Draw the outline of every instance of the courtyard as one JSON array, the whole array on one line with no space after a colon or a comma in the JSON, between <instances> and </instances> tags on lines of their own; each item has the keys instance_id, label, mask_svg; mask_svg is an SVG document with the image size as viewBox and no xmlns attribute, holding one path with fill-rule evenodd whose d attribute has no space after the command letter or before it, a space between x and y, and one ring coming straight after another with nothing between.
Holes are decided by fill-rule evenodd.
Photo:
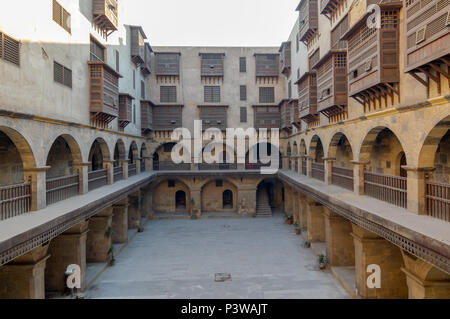
<instances>
[{"instance_id":1,"label":"courtyard","mask_svg":"<svg viewBox=\"0 0 450 319\"><path fill-rule=\"evenodd\" d=\"M330 272L319 270L316 256L311 249L304 248L302 237L295 234L294 227L285 224L281 215L276 215L272 218L214 218L194 220L161 220L149 221L145 226L145 232L138 234L116 259L115 265L106 269L102 275L89 287L85 294L85 298L126 298L212 299L237 299L246 298L269 299L318 298L351 298ZM220 282L214 281L217 273L231 274L231 280Z\"/></svg>"}]
</instances>

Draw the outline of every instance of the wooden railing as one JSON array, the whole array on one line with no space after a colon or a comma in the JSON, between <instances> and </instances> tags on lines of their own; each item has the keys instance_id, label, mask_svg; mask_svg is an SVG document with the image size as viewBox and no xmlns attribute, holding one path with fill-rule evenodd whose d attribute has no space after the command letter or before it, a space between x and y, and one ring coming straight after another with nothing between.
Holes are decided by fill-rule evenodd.
<instances>
[{"instance_id":1,"label":"wooden railing","mask_svg":"<svg viewBox=\"0 0 450 319\"><path fill-rule=\"evenodd\" d=\"M12 185L0 187L0 220L3 220L29 212L31 209L31 185L27 183L22 184Z\"/></svg>"},{"instance_id":2,"label":"wooden railing","mask_svg":"<svg viewBox=\"0 0 450 319\"><path fill-rule=\"evenodd\" d=\"M302 158L302 174L306 176L307 174L307 160L306 158Z\"/></svg>"},{"instance_id":3,"label":"wooden railing","mask_svg":"<svg viewBox=\"0 0 450 319\"><path fill-rule=\"evenodd\" d=\"M137 173L137 164L135 163L130 164L129 162L128 167L128 177L135 176Z\"/></svg>"},{"instance_id":4,"label":"wooden railing","mask_svg":"<svg viewBox=\"0 0 450 319\"><path fill-rule=\"evenodd\" d=\"M69 176L65 176L51 179L47 179L46 184L46 196L47 206L55 203L78 195L79 193L79 175L71 175Z\"/></svg>"},{"instance_id":5,"label":"wooden railing","mask_svg":"<svg viewBox=\"0 0 450 319\"><path fill-rule=\"evenodd\" d=\"M115 182L119 181L123 179L123 167L121 166L116 166L118 167L114 167L113 172L114 178L114 182Z\"/></svg>"},{"instance_id":6,"label":"wooden railing","mask_svg":"<svg viewBox=\"0 0 450 319\"><path fill-rule=\"evenodd\" d=\"M364 172L364 191L366 195L373 197L400 207L406 208L407 202L407 179L403 177Z\"/></svg>"},{"instance_id":7,"label":"wooden railing","mask_svg":"<svg viewBox=\"0 0 450 319\"><path fill-rule=\"evenodd\" d=\"M89 191L96 189L103 186L107 185L108 176L107 178L108 173L107 169L101 169L103 170L99 170L93 171L88 173L88 183Z\"/></svg>"},{"instance_id":8,"label":"wooden railing","mask_svg":"<svg viewBox=\"0 0 450 319\"><path fill-rule=\"evenodd\" d=\"M427 213L429 216L450 222L450 184L437 183L433 182L426 182L426 195Z\"/></svg>"},{"instance_id":9,"label":"wooden railing","mask_svg":"<svg viewBox=\"0 0 450 319\"><path fill-rule=\"evenodd\" d=\"M319 163L313 162L312 165L312 177L319 180L324 181L325 173L324 163Z\"/></svg>"},{"instance_id":10,"label":"wooden railing","mask_svg":"<svg viewBox=\"0 0 450 319\"><path fill-rule=\"evenodd\" d=\"M237 168L237 164L233 163L210 163L212 164L206 163L200 163L199 166L199 170L236 170Z\"/></svg>"},{"instance_id":11,"label":"wooden railing","mask_svg":"<svg viewBox=\"0 0 450 319\"><path fill-rule=\"evenodd\" d=\"M354 190L354 186L353 169L347 168L337 167L333 167L332 170L332 184L345 188L352 191Z\"/></svg>"}]
</instances>

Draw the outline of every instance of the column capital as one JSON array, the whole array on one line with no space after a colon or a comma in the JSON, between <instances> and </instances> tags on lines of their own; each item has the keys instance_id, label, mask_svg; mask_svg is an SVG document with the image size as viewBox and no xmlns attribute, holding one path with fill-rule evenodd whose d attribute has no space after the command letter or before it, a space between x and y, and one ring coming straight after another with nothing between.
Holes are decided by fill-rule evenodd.
<instances>
[{"instance_id":1,"label":"column capital","mask_svg":"<svg viewBox=\"0 0 450 319\"><path fill-rule=\"evenodd\" d=\"M400 167L404 169L407 171L424 172L430 172L435 171L435 168L433 167L420 167L404 165Z\"/></svg>"},{"instance_id":2,"label":"column capital","mask_svg":"<svg viewBox=\"0 0 450 319\"><path fill-rule=\"evenodd\" d=\"M325 161L336 161L336 158L328 157L323 157L322 159Z\"/></svg>"},{"instance_id":3,"label":"column capital","mask_svg":"<svg viewBox=\"0 0 450 319\"><path fill-rule=\"evenodd\" d=\"M361 161L353 160L349 162L355 165L366 165L370 164L370 161Z\"/></svg>"},{"instance_id":4,"label":"column capital","mask_svg":"<svg viewBox=\"0 0 450 319\"><path fill-rule=\"evenodd\" d=\"M45 172L51 168L50 166L43 166L41 167L25 168L24 167L23 172L29 173L38 172Z\"/></svg>"}]
</instances>

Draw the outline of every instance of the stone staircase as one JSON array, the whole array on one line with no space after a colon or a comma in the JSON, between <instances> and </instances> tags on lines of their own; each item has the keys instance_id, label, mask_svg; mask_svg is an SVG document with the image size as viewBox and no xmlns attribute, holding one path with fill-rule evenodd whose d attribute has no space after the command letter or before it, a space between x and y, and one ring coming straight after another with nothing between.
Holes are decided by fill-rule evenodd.
<instances>
[{"instance_id":1,"label":"stone staircase","mask_svg":"<svg viewBox=\"0 0 450 319\"><path fill-rule=\"evenodd\" d=\"M258 191L257 198L256 213L256 217L272 217L272 210L270 205L268 195L266 189L261 189Z\"/></svg>"}]
</instances>

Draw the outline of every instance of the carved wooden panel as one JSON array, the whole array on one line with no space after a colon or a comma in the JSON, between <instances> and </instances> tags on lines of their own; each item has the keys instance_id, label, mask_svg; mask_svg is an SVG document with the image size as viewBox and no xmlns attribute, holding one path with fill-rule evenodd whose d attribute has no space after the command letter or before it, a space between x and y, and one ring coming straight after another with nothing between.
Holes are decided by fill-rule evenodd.
<instances>
[{"instance_id":1,"label":"carved wooden panel","mask_svg":"<svg viewBox=\"0 0 450 319\"><path fill-rule=\"evenodd\" d=\"M155 53L156 67L155 72L157 76L178 76L180 69L180 53L163 53L157 52L159 53Z\"/></svg>"},{"instance_id":2,"label":"carved wooden panel","mask_svg":"<svg viewBox=\"0 0 450 319\"><path fill-rule=\"evenodd\" d=\"M178 105L172 106L155 106L151 109L153 109L153 129L156 131L171 131L177 128L182 127L182 106Z\"/></svg>"}]
</instances>

